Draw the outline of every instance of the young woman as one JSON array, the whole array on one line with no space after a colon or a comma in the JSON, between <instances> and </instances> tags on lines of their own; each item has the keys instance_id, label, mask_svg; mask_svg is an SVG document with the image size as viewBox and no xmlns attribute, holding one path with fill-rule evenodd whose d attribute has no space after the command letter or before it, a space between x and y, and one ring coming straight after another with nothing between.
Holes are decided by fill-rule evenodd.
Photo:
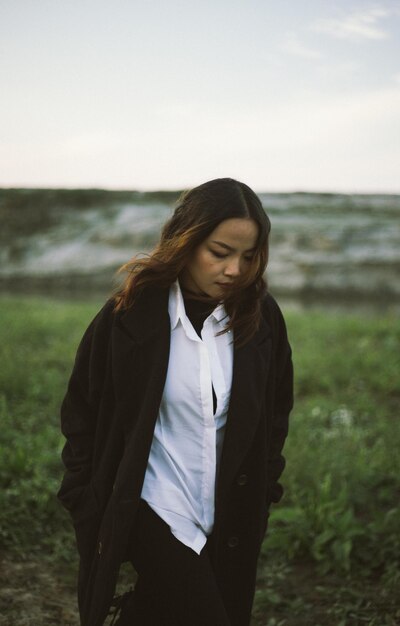
<instances>
[{"instance_id":1,"label":"young woman","mask_svg":"<svg viewBox=\"0 0 400 626\"><path fill-rule=\"evenodd\" d=\"M269 506L283 496L279 479L285 464L282 454L293 399L291 352L281 311L266 287L264 273L267 265L270 224L258 197L248 186L231 178L212 180L183 194L172 216L163 228L159 244L148 258L134 259L123 268L128 274L124 284L95 317L81 340L62 410L62 430L67 440L62 455L66 470L58 496L72 516L80 559L78 598L82 626L102 626L110 609L121 562L131 561L139 578L117 622L122 626L249 626L255 588L257 560L267 525Z\"/></svg>"}]
</instances>

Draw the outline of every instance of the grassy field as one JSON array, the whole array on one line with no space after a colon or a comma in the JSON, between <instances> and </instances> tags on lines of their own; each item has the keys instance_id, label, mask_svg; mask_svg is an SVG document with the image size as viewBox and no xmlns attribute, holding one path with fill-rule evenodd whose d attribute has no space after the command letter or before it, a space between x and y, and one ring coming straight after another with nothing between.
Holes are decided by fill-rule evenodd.
<instances>
[{"instance_id":1,"label":"grassy field","mask_svg":"<svg viewBox=\"0 0 400 626\"><path fill-rule=\"evenodd\" d=\"M394 626L400 623L400 604L397 598L400 584L400 472L399 367L400 325L395 316L370 317L322 312L286 312L286 318L294 354L296 381L296 402L286 449L287 466L283 480L285 494L281 503L273 508L260 562L258 585L254 610L254 626ZM63 442L59 429L59 408L79 339L101 302L75 303L39 298L0 298L0 415L1 429L0 466L0 546L2 557L2 591L0 595L0 622L3 626L41 624L72 626L76 623L74 588L76 561L71 526L55 497L62 473L60 454Z\"/></svg>"}]
</instances>

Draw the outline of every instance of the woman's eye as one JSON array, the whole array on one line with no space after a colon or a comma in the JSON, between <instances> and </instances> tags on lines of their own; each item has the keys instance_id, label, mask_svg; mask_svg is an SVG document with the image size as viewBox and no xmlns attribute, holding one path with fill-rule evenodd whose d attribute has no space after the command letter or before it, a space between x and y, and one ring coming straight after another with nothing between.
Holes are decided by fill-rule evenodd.
<instances>
[{"instance_id":1,"label":"woman's eye","mask_svg":"<svg viewBox=\"0 0 400 626\"><path fill-rule=\"evenodd\" d=\"M226 258L227 255L216 252L212 250L211 249L211 253L216 257L219 258L223 259L221 258Z\"/></svg>"}]
</instances>

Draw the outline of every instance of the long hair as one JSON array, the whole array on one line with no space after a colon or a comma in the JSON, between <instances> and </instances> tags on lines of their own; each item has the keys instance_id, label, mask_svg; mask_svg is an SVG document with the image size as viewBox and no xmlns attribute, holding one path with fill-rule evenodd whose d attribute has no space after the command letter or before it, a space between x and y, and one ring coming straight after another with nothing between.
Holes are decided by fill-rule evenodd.
<instances>
[{"instance_id":1,"label":"long hair","mask_svg":"<svg viewBox=\"0 0 400 626\"><path fill-rule=\"evenodd\" d=\"M181 194L174 212L162 228L160 241L148 257L142 258L135 257L121 267L119 271L128 273L124 282L114 295L116 310L126 309L132 306L138 293L148 286L169 287L181 274L194 251L214 230L222 221L233 218L250 218L258 224L258 235L255 249L251 262L245 271L232 281L232 285L224 291L223 304L230 319L222 333L233 329L236 345L242 345L250 339L258 328L261 316L261 300L267 289L264 273L268 262L268 241L270 229L270 222L257 195L246 184L230 178L220 178L209 181ZM192 297L212 303L217 302L205 294Z\"/></svg>"}]
</instances>

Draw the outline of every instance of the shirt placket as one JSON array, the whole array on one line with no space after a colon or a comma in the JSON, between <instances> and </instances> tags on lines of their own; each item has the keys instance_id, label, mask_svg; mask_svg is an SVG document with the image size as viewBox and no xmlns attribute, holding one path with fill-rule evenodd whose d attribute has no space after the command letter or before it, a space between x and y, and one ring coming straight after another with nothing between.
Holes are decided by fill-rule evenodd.
<instances>
[{"instance_id":1,"label":"shirt placket","mask_svg":"<svg viewBox=\"0 0 400 626\"><path fill-rule=\"evenodd\" d=\"M203 470L203 476L201 493L203 506L203 518L206 532L211 532L214 513L215 468L216 466L216 430L213 409L212 384L212 375L209 350L209 327L210 321L208 318L204 324L202 334L203 341L199 342L200 356L200 384L204 427L203 428L202 462Z\"/></svg>"}]
</instances>

